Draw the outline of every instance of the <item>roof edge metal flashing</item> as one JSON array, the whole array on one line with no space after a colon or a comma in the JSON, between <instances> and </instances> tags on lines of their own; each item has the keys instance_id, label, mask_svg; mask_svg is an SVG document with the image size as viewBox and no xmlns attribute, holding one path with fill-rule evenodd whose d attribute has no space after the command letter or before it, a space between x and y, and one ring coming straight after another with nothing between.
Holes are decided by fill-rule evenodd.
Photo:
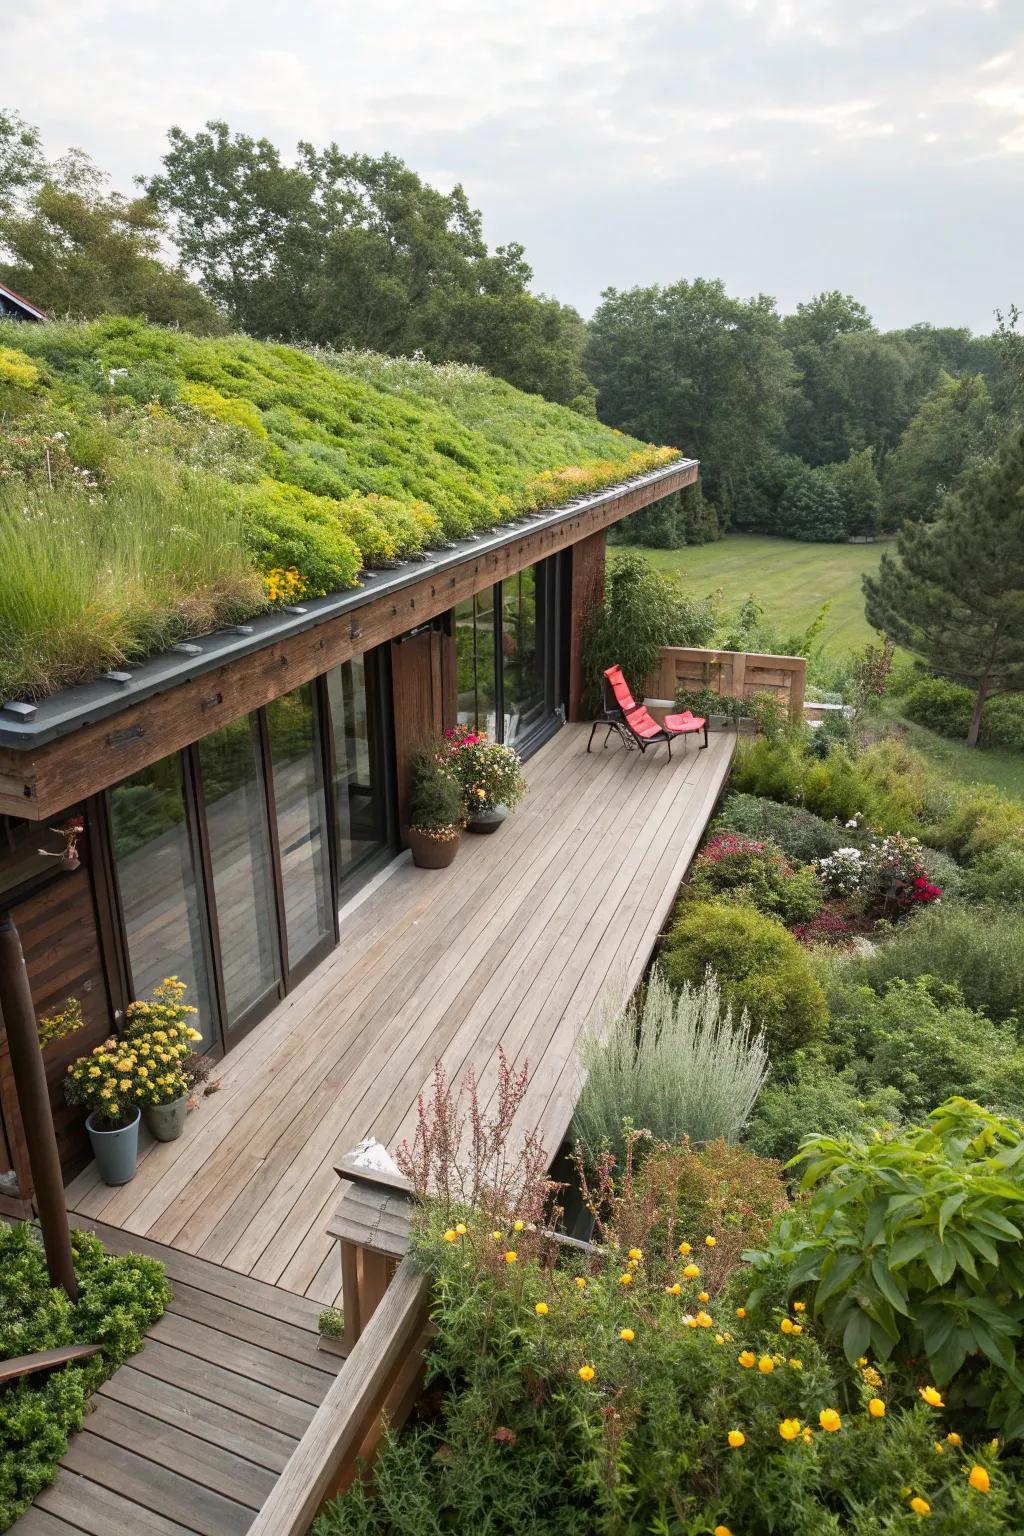
<instances>
[{"instance_id":1,"label":"roof edge metal flashing","mask_svg":"<svg viewBox=\"0 0 1024 1536\"><path fill-rule=\"evenodd\" d=\"M427 551L423 557L363 572L357 587L275 611L186 642L137 665L34 701L28 714L18 699L0 703L0 747L31 749L68 734L233 661L346 614L357 613L362 606L514 542L531 533L560 524L580 514L614 502L629 492L656 485L698 465L695 459L681 457L670 464L546 511L525 515L486 534L475 534L448 547Z\"/></svg>"}]
</instances>

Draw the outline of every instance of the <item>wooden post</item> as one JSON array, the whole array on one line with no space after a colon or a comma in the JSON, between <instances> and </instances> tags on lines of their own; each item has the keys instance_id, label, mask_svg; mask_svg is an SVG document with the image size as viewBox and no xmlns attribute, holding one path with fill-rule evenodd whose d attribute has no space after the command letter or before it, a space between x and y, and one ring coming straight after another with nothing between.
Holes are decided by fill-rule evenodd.
<instances>
[{"instance_id":1,"label":"wooden post","mask_svg":"<svg viewBox=\"0 0 1024 1536\"><path fill-rule=\"evenodd\" d=\"M62 1287L73 1301L78 1297L61 1168L32 998L19 935L10 913L0 910L0 1012L4 1021L51 1285Z\"/></svg>"},{"instance_id":2,"label":"wooden post","mask_svg":"<svg viewBox=\"0 0 1024 1536\"><path fill-rule=\"evenodd\" d=\"M568 719L579 722L587 717L584 702L589 686L594 680L585 678L582 653L588 620L592 612L603 604L605 592L606 550L607 530L603 528L572 545L572 560L570 593L569 638ZM643 687L643 679L637 679L637 688Z\"/></svg>"}]
</instances>

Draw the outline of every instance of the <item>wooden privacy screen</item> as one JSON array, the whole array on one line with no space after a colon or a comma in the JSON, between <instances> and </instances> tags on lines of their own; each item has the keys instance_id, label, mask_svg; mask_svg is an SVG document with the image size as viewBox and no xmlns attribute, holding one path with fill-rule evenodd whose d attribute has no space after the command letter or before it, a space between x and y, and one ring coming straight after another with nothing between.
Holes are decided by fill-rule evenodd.
<instances>
[{"instance_id":1,"label":"wooden privacy screen","mask_svg":"<svg viewBox=\"0 0 1024 1536\"><path fill-rule=\"evenodd\" d=\"M720 695L750 699L761 692L781 695L788 703L792 721L801 720L803 713L807 661L803 657L767 655L697 648L663 647L660 652L658 665L646 683L646 696L668 700L674 699L678 690L708 688Z\"/></svg>"}]
</instances>

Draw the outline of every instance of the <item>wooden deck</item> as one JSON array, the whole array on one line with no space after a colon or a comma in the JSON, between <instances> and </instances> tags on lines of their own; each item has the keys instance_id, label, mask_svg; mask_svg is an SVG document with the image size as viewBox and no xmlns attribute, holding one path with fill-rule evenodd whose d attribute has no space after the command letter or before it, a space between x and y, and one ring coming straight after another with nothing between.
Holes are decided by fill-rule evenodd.
<instances>
[{"instance_id":1,"label":"wooden deck","mask_svg":"<svg viewBox=\"0 0 1024 1536\"><path fill-rule=\"evenodd\" d=\"M109 1250L145 1252L165 1263L173 1294L168 1310L150 1332L142 1349L95 1394L83 1430L72 1437L56 1478L12 1528L16 1536L244 1536L343 1363L339 1356L317 1351L317 1304L202 1260L95 1223L79 1223L95 1230Z\"/></svg>"},{"instance_id":2,"label":"wooden deck","mask_svg":"<svg viewBox=\"0 0 1024 1536\"><path fill-rule=\"evenodd\" d=\"M412 1129L416 1097L440 1056L454 1077L473 1062L486 1082L500 1041L511 1058L531 1063L527 1111L553 1155L568 1125L577 1087L576 1038L604 996L628 990L639 979L728 771L734 743L731 734L712 734L709 749L628 755L618 744L586 754L588 727L567 726L530 760L528 799L495 837L467 836L452 868L429 873L401 861L344 916L340 945L315 972L227 1056L219 1070L220 1092L203 1100L179 1142L143 1145L137 1177L119 1190L106 1188L89 1167L69 1186L69 1204L81 1219L97 1220L321 1304L339 1299L340 1269L325 1228L339 1193L331 1163L370 1133L392 1146Z\"/></svg>"}]
</instances>

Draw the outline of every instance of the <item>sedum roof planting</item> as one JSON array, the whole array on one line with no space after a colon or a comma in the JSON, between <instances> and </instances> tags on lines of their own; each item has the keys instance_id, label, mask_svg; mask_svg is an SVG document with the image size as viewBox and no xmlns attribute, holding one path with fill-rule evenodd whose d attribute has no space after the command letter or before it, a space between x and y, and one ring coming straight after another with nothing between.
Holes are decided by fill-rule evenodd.
<instances>
[{"instance_id":1,"label":"sedum roof planting","mask_svg":"<svg viewBox=\"0 0 1024 1536\"><path fill-rule=\"evenodd\" d=\"M677 450L652 447L499 381L479 369L367 354L312 352L239 338L199 338L119 318L87 324L0 325L0 698L37 698L241 619L355 587L364 569L386 567L669 464Z\"/></svg>"}]
</instances>

